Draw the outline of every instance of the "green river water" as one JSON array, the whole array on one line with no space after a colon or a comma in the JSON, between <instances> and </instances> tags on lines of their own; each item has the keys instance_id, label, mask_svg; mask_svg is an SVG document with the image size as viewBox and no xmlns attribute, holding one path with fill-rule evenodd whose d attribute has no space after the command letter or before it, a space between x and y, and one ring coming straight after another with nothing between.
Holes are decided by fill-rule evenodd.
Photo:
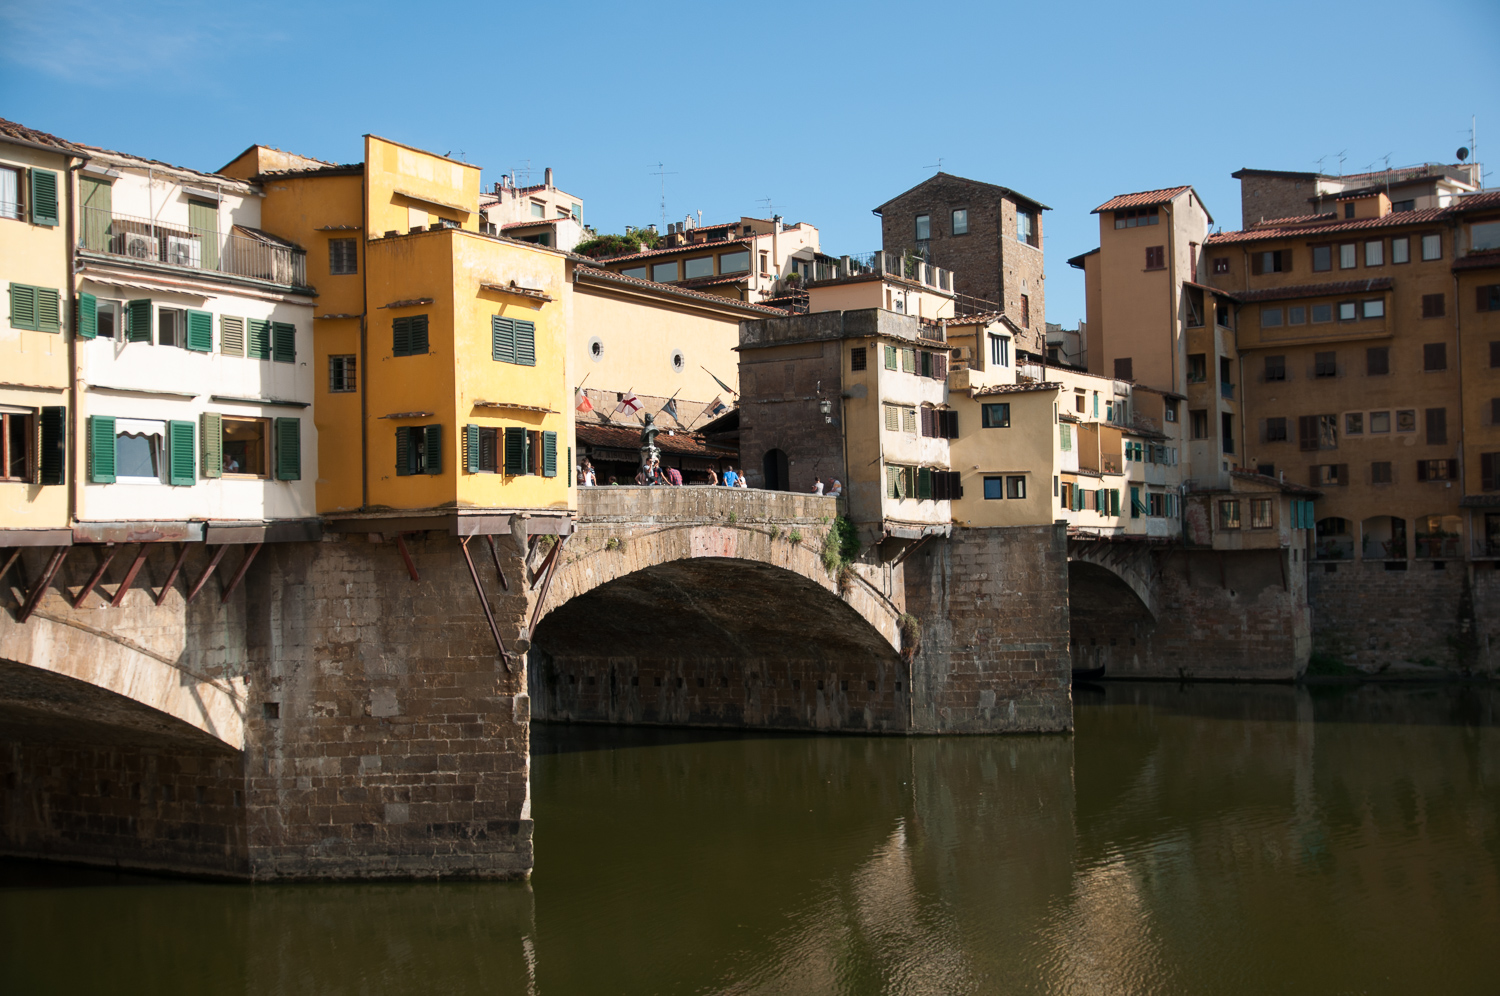
<instances>
[{"instance_id":1,"label":"green river water","mask_svg":"<svg viewBox=\"0 0 1500 996\"><path fill-rule=\"evenodd\" d=\"M932 739L748 735L720 732L534 726L533 782L537 869L530 883L247 886L188 882L15 861L0 863L0 993L460 994L753 993L941 994L1500 993L1500 693L1491 687L1169 685L1113 683L1078 689L1075 736Z\"/></svg>"}]
</instances>

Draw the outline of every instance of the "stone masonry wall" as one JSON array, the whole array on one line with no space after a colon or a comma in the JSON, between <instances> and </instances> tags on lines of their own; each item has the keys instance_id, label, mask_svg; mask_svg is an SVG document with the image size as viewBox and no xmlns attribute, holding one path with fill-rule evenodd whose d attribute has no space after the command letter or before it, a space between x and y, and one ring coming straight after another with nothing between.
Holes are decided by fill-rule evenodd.
<instances>
[{"instance_id":1,"label":"stone masonry wall","mask_svg":"<svg viewBox=\"0 0 1500 996\"><path fill-rule=\"evenodd\" d=\"M1067 540L1062 526L955 530L951 539L932 539L905 560L906 609L920 627L920 646L913 659L914 731L936 733L1054 732L1072 729L1069 658Z\"/></svg>"}]
</instances>

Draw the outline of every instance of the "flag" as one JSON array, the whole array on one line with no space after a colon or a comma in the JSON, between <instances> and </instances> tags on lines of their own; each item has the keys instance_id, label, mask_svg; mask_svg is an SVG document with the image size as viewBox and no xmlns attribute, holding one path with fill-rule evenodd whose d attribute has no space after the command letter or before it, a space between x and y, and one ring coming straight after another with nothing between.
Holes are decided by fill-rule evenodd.
<instances>
[{"instance_id":1,"label":"flag","mask_svg":"<svg viewBox=\"0 0 1500 996\"><path fill-rule=\"evenodd\" d=\"M714 400L708 406L709 413L713 416L717 416L728 410L727 406L723 403L720 396L716 396Z\"/></svg>"},{"instance_id":2,"label":"flag","mask_svg":"<svg viewBox=\"0 0 1500 996\"><path fill-rule=\"evenodd\" d=\"M628 391L622 397L615 409L616 413L627 414L633 414L642 407L638 399L632 391Z\"/></svg>"},{"instance_id":3,"label":"flag","mask_svg":"<svg viewBox=\"0 0 1500 996\"><path fill-rule=\"evenodd\" d=\"M713 379L726 391L737 396L738 392L725 383L705 367L705 372L709 372L712 379Z\"/></svg>"},{"instance_id":4,"label":"flag","mask_svg":"<svg viewBox=\"0 0 1500 996\"><path fill-rule=\"evenodd\" d=\"M575 395L575 407L578 412L583 413L587 413L593 410L593 406L591 401L580 388Z\"/></svg>"},{"instance_id":5,"label":"flag","mask_svg":"<svg viewBox=\"0 0 1500 996\"><path fill-rule=\"evenodd\" d=\"M675 397L667 400L661 409L661 413L669 415L680 424Z\"/></svg>"}]
</instances>

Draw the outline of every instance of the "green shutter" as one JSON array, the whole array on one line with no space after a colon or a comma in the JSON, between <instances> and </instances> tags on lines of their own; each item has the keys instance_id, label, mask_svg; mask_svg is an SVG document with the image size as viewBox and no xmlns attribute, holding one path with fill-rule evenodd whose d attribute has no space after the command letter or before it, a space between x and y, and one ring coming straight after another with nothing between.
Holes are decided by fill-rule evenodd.
<instances>
[{"instance_id":1,"label":"green shutter","mask_svg":"<svg viewBox=\"0 0 1500 996\"><path fill-rule=\"evenodd\" d=\"M398 476L410 476L413 472L411 466L411 427L397 427L396 432L396 471Z\"/></svg>"},{"instance_id":2,"label":"green shutter","mask_svg":"<svg viewBox=\"0 0 1500 996\"><path fill-rule=\"evenodd\" d=\"M526 429L517 427L506 427L504 431L504 465L506 474L526 474L526 452L527 446Z\"/></svg>"},{"instance_id":3,"label":"green shutter","mask_svg":"<svg viewBox=\"0 0 1500 996\"><path fill-rule=\"evenodd\" d=\"M1120 491L1117 489L1111 489L1110 494L1110 514L1116 516L1120 516Z\"/></svg>"},{"instance_id":4,"label":"green shutter","mask_svg":"<svg viewBox=\"0 0 1500 996\"><path fill-rule=\"evenodd\" d=\"M294 324L282 322L272 322L273 360L277 362L295 362L296 350L296 328Z\"/></svg>"},{"instance_id":5,"label":"green shutter","mask_svg":"<svg viewBox=\"0 0 1500 996\"><path fill-rule=\"evenodd\" d=\"M200 267L209 270L217 270L219 266L218 252L219 248L218 235L219 207L217 203L190 199L188 203L189 221L189 228L193 235L197 236L201 247Z\"/></svg>"},{"instance_id":6,"label":"green shutter","mask_svg":"<svg viewBox=\"0 0 1500 996\"><path fill-rule=\"evenodd\" d=\"M1142 508L1139 496L1139 487L1131 487L1131 518L1139 518Z\"/></svg>"},{"instance_id":7,"label":"green shutter","mask_svg":"<svg viewBox=\"0 0 1500 996\"><path fill-rule=\"evenodd\" d=\"M31 182L31 220L34 225L55 226L59 224L58 196L58 173L51 171L32 168L30 172Z\"/></svg>"},{"instance_id":8,"label":"green shutter","mask_svg":"<svg viewBox=\"0 0 1500 996\"><path fill-rule=\"evenodd\" d=\"M88 424L89 456L89 480L94 483L114 483L116 479L115 421L114 417L90 416Z\"/></svg>"},{"instance_id":9,"label":"green shutter","mask_svg":"<svg viewBox=\"0 0 1500 996\"><path fill-rule=\"evenodd\" d=\"M275 418L276 460L276 476L278 480L287 481L301 480L300 435L300 418L294 417Z\"/></svg>"},{"instance_id":10,"label":"green shutter","mask_svg":"<svg viewBox=\"0 0 1500 996\"><path fill-rule=\"evenodd\" d=\"M475 424L465 424L464 429L465 466L468 473L477 473L480 469L480 439L479 426Z\"/></svg>"},{"instance_id":11,"label":"green shutter","mask_svg":"<svg viewBox=\"0 0 1500 996\"><path fill-rule=\"evenodd\" d=\"M430 475L437 475L442 473L442 424L432 424L424 427L425 436L424 463L423 471Z\"/></svg>"},{"instance_id":12,"label":"green shutter","mask_svg":"<svg viewBox=\"0 0 1500 996\"><path fill-rule=\"evenodd\" d=\"M59 332L61 327L61 306L59 292L54 289L35 287L37 323L36 327L39 331L50 332Z\"/></svg>"},{"instance_id":13,"label":"green shutter","mask_svg":"<svg viewBox=\"0 0 1500 996\"><path fill-rule=\"evenodd\" d=\"M194 351L211 352L213 347L212 316L209 312L190 310L187 313L186 349Z\"/></svg>"},{"instance_id":14,"label":"green shutter","mask_svg":"<svg viewBox=\"0 0 1500 996\"><path fill-rule=\"evenodd\" d=\"M191 486L196 482L194 422L173 420L168 423L168 452L169 484L179 486Z\"/></svg>"},{"instance_id":15,"label":"green shutter","mask_svg":"<svg viewBox=\"0 0 1500 996\"><path fill-rule=\"evenodd\" d=\"M80 293L77 300L75 324L75 336L80 339L91 340L97 338L97 296L85 293Z\"/></svg>"},{"instance_id":16,"label":"green shutter","mask_svg":"<svg viewBox=\"0 0 1500 996\"><path fill-rule=\"evenodd\" d=\"M82 215L83 238L81 244L86 249L101 252L108 252L112 236L112 188L108 180L79 176L80 203Z\"/></svg>"},{"instance_id":17,"label":"green shutter","mask_svg":"<svg viewBox=\"0 0 1500 996\"><path fill-rule=\"evenodd\" d=\"M542 436L543 477L557 477L557 433L553 431L543 431Z\"/></svg>"},{"instance_id":18,"label":"green shutter","mask_svg":"<svg viewBox=\"0 0 1500 996\"><path fill-rule=\"evenodd\" d=\"M891 370L897 369L897 365L896 350L894 346L886 345L884 348L884 365L886 369Z\"/></svg>"},{"instance_id":19,"label":"green shutter","mask_svg":"<svg viewBox=\"0 0 1500 996\"><path fill-rule=\"evenodd\" d=\"M201 463L202 475L207 478L218 478L222 476L223 465L222 448L222 418L218 413L205 413L201 414Z\"/></svg>"},{"instance_id":20,"label":"green shutter","mask_svg":"<svg viewBox=\"0 0 1500 996\"><path fill-rule=\"evenodd\" d=\"M10 324L12 328L33 330L37 329L37 307L36 302L37 288L31 286L12 283L9 287L10 297Z\"/></svg>"},{"instance_id":21,"label":"green shutter","mask_svg":"<svg viewBox=\"0 0 1500 996\"><path fill-rule=\"evenodd\" d=\"M917 476L917 498L924 499L932 499L932 473L931 468L923 467L918 469Z\"/></svg>"},{"instance_id":22,"label":"green shutter","mask_svg":"<svg viewBox=\"0 0 1500 996\"><path fill-rule=\"evenodd\" d=\"M149 298L128 301L126 309L126 341L131 342L152 342L152 302Z\"/></svg>"},{"instance_id":23,"label":"green shutter","mask_svg":"<svg viewBox=\"0 0 1500 996\"><path fill-rule=\"evenodd\" d=\"M393 341L392 350L393 356L404 356L410 354L411 319L407 317L398 317L393 319L392 331L393 335Z\"/></svg>"},{"instance_id":24,"label":"green shutter","mask_svg":"<svg viewBox=\"0 0 1500 996\"><path fill-rule=\"evenodd\" d=\"M497 362L516 363L515 323L511 320L500 316L492 316L492 359Z\"/></svg>"},{"instance_id":25,"label":"green shutter","mask_svg":"<svg viewBox=\"0 0 1500 996\"><path fill-rule=\"evenodd\" d=\"M65 483L66 451L66 408L59 406L50 406L41 408L40 421L39 483L43 485L60 485Z\"/></svg>"},{"instance_id":26,"label":"green shutter","mask_svg":"<svg viewBox=\"0 0 1500 996\"><path fill-rule=\"evenodd\" d=\"M535 339L535 322L517 320L515 324L516 330L516 364L531 366L536 366Z\"/></svg>"},{"instance_id":27,"label":"green shutter","mask_svg":"<svg viewBox=\"0 0 1500 996\"><path fill-rule=\"evenodd\" d=\"M246 355L250 358L268 361L271 357L271 322L264 320L250 319L248 323L248 330Z\"/></svg>"},{"instance_id":28,"label":"green shutter","mask_svg":"<svg viewBox=\"0 0 1500 996\"><path fill-rule=\"evenodd\" d=\"M411 355L418 355L426 354L429 348L428 341L428 315L419 315L411 317Z\"/></svg>"}]
</instances>

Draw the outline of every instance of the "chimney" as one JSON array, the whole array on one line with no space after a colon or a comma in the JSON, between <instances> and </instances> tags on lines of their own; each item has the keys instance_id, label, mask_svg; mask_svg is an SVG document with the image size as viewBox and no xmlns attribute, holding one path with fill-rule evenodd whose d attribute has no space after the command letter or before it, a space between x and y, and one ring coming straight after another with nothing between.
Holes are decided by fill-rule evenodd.
<instances>
[{"instance_id":1,"label":"chimney","mask_svg":"<svg viewBox=\"0 0 1500 996\"><path fill-rule=\"evenodd\" d=\"M544 174L545 184L547 188L553 188L553 170L551 167L547 167Z\"/></svg>"}]
</instances>

